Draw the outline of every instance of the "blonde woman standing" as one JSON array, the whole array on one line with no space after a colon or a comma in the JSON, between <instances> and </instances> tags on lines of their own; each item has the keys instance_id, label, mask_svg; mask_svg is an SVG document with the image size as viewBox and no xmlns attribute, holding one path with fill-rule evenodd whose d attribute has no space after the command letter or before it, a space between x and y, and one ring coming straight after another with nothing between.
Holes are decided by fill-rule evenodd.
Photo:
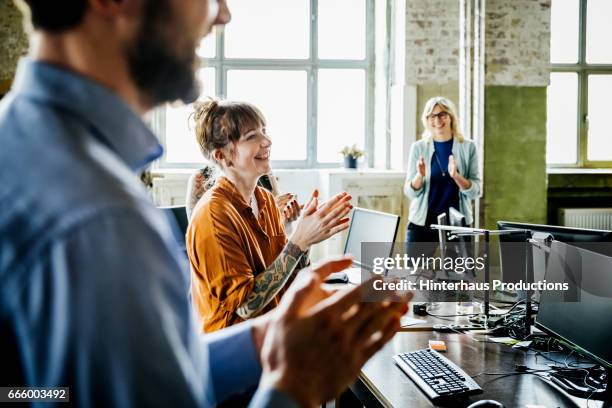
<instances>
[{"instance_id":1,"label":"blonde woman standing","mask_svg":"<svg viewBox=\"0 0 612 408\"><path fill-rule=\"evenodd\" d=\"M473 224L473 218L471 201L480 194L480 180L476 147L472 141L464 139L460 132L456 111L453 103L447 98L438 96L427 101L421 117L425 129L421 139L414 143L411 147L407 176L404 188L405 195L410 199L409 222L406 234L407 252L410 256L430 255L435 251L436 245L418 245L421 243L438 242L437 230L432 230L429 226L436 223L438 214L447 213L451 206L457 209L464 215L468 225Z\"/></svg>"}]
</instances>

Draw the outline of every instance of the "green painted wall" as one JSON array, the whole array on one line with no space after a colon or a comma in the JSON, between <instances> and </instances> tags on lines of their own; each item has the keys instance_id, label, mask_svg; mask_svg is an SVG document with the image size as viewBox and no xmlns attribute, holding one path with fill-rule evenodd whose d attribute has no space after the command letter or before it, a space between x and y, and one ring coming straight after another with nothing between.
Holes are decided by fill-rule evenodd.
<instances>
[{"instance_id":1,"label":"green painted wall","mask_svg":"<svg viewBox=\"0 0 612 408\"><path fill-rule=\"evenodd\" d=\"M546 139L546 87L538 87L486 86L485 91L485 139L483 197L481 201L481 226L488 228L496 228L495 223L501 219L534 223L546 223L547 215Z\"/></svg>"}]
</instances>

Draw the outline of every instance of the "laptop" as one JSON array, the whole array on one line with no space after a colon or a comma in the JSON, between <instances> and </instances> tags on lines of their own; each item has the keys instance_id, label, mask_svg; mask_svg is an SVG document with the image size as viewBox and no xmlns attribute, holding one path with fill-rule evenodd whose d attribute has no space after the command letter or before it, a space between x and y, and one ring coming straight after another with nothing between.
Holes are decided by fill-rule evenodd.
<instances>
[{"instance_id":1,"label":"laptop","mask_svg":"<svg viewBox=\"0 0 612 408\"><path fill-rule=\"evenodd\" d=\"M361 281L361 276L362 268L371 272L373 268L372 261L373 257L387 257L391 256L399 223L400 217L396 215L362 208L354 208L343 253L353 255L353 266L344 271L332 274L328 277L327 282L349 282L358 285ZM362 242L373 243L382 243L370 248L373 253L362 254Z\"/></svg>"}]
</instances>

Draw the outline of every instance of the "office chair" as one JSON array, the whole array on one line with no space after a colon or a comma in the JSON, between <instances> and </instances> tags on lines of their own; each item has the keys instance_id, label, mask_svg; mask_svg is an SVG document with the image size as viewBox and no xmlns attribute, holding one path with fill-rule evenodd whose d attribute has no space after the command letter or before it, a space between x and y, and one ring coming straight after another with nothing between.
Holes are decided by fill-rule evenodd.
<instances>
[{"instance_id":1,"label":"office chair","mask_svg":"<svg viewBox=\"0 0 612 408\"><path fill-rule=\"evenodd\" d=\"M177 243L186 259L187 257L187 253L185 236L188 225L188 220L185 206L169 206L165 207L158 207L166 216L170 224Z\"/></svg>"},{"instance_id":2,"label":"office chair","mask_svg":"<svg viewBox=\"0 0 612 408\"><path fill-rule=\"evenodd\" d=\"M185 235L187 230L188 224L187 214L185 206L168 206L166 207L159 207L164 213L172 225L174 234L177 241L184 250L185 247Z\"/></svg>"},{"instance_id":3,"label":"office chair","mask_svg":"<svg viewBox=\"0 0 612 408\"><path fill-rule=\"evenodd\" d=\"M158 207L166 216L169 222L178 245L181 251L181 258L182 268L187 284L189 281L189 264L185 236L188 225L188 220L185 206L168 206L166 207ZM187 285L186 289L189 294L189 285Z\"/></svg>"}]
</instances>

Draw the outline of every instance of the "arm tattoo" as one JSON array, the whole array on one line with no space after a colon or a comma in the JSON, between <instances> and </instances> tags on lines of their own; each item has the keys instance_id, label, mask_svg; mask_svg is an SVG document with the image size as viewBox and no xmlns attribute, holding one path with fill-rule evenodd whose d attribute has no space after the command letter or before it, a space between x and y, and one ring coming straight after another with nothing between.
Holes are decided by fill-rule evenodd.
<instances>
[{"instance_id":1,"label":"arm tattoo","mask_svg":"<svg viewBox=\"0 0 612 408\"><path fill-rule=\"evenodd\" d=\"M298 262L295 269L296 272L291 275L288 279L284 286L288 287L289 286L294 282L300 271L308 266L310 266L310 262L309 253L310 249L309 249L305 252L304 252L302 256Z\"/></svg>"},{"instance_id":2,"label":"arm tattoo","mask_svg":"<svg viewBox=\"0 0 612 408\"><path fill-rule=\"evenodd\" d=\"M306 253L289 240L281 253L272 264L262 273L256 277L253 289L244 302L239 307L236 312L241 318L246 319L253 317L262 311L265 306L276 296L286 283L298 264L300 260Z\"/></svg>"},{"instance_id":3,"label":"arm tattoo","mask_svg":"<svg viewBox=\"0 0 612 408\"><path fill-rule=\"evenodd\" d=\"M309 254L310 248L309 248L300 259L296 268L298 270L300 270L310 265L310 261Z\"/></svg>"}]
</instances>

